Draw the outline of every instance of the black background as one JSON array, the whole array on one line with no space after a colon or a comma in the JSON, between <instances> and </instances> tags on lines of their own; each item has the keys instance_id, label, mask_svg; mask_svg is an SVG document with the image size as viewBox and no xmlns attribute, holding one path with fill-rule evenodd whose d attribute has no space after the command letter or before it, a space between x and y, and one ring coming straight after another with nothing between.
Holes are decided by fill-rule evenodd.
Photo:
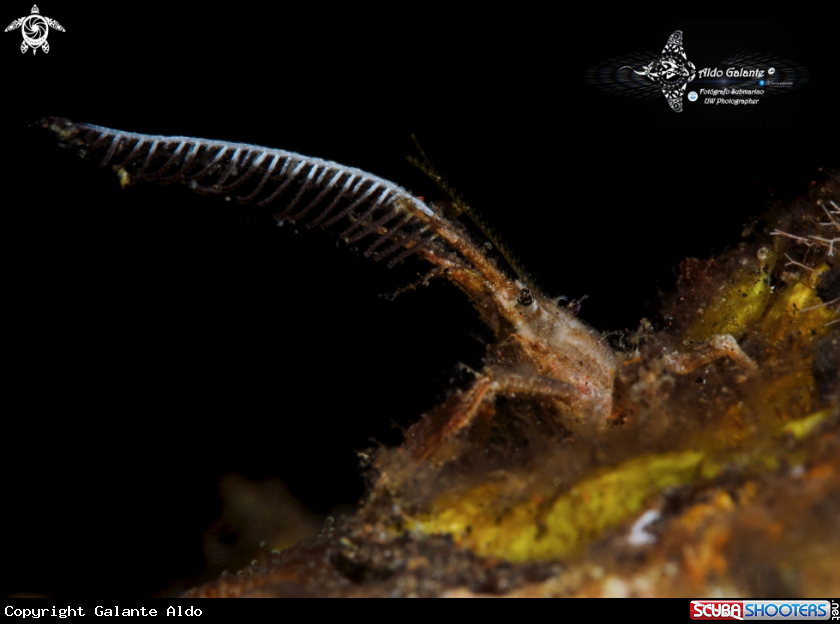
<instances>
[{"instance_id":1,"label":"black background","mask_svg":"<svg viewBox=\"0 0 840 624\"><path fill-rule=\"evenodd\" d=\"M419 9L398 15L327 9L302 14L231 5L214 14L149 4L125 14L43 3L39 9L68 30L49 34L50 54L20 54L20 31L0 36L4 99L3 190L5 393L2 442L3 516L1 593L30 592L52 595L147 596L202 573L201 534L219 513L218 480L232 471L257 480L279 475L299 499L320 514L359 500L364 488L355 451L379 442L397 444L400 431L445 396L459 361L480 367L484 331L465 297L445 282L389 300L378 296L410 283L425 267L417 260L390 271L341 246L327 233L273 227L272 211L190 194L183 186L120 188L115 176L60 149L36 121L48 114L138 132L200 136L281 147L366 169L432 198L437 192L404 160L415 132L433 162L516 253L549 295L589 296L580 315L600 330L630 328L655 313L656 287L667 290L682 257L707 255L739 241L743 227L777 197L795 197L822 168L838 166L835 104L820 63L820 41L829 41L816 22L570 22L551 14L482 12L464 20ZM676 116L663 100L643 103L602 93L584 83L584 70L604 57L660 48L675 29L683 29L689 59L704 68L746 48L787 57L812 68L812 83L793 94L703 117L694 108ZM6 4L6 23L30 9Z\"/></svg>"}]
</instances>

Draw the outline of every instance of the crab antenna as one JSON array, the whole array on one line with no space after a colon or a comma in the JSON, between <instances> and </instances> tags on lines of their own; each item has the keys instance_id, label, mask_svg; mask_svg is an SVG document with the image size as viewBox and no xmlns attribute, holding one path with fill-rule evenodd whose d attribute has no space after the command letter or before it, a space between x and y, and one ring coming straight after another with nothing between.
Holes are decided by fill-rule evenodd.
<instances>
[{"instance_id":1,"label":"crab antenna","mask_svg":"<svg viewBox=\"0 0 840 624\"><path fill-rule=\"evenodd\" d=\"M535 284L529 275L524 271L519 262L493 231L481 219L469 205L443 178L431 163L415 135L411 133L410 138L420 155L421 159L408 155L407 160L433 181L452 201L457 210L467 215L483 235L499 253L521 282L532 290L536 290Z\"/></svg>"}]
</instances>

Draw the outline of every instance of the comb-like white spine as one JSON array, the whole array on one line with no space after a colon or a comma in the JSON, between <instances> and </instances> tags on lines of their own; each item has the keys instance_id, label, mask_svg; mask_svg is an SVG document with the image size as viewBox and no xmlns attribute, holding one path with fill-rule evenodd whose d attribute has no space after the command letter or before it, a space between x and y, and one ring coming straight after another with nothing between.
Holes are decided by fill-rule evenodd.
<instances>
[{"instance_id":1,"label":"comb-like white spine","mask_svg":"<svg viewBox=\"0 0 840 624\"><path fill-rule=\"evenodd\" d=\"M99 132L99 138L91 143L91 148L96 147L100 140L110 138L111 143L100 165L106 166L123 145L133 145L132 152L126 160L130 160L142 145L152 145L151 150L137 176L148 176L145 172L152 151L162 146L177 145L168 162L150 176L156 179L176 162L186 147L189 151L180 169L184 169L193 162L201 150L214 152L219 161L228 153L256 152L260 154L248 169L259 167L266 158L272 158L272 165L268 168L261 190L281 158L284 162L284 170L278 175L285 175L286 163L293 162L298 163L288 180L294 178L302 169L315 167L317 171L328 170L355 178L369 184L357 185L356 190L366 185L365 198L377 189L388 190L390 196L407 200L426 216L432 217L435 213L425 202L413 196L404 188L390 181L359 169L323 159L305 156L294 152L249 144L212 140L183 136L150 135L121 131L90 124L72 124L77 130L87 132ZM280 192L278 188L271 197L260 201L266 203ZM228 167L232 171L236 166L234 157ZM180 177L180 172L163 179ZM230 176L226 170L220 182ZM203 170L197 178L207 173ZM257 196L253 194L247 199L252 199Z\"/></svg>"}]
</instances>

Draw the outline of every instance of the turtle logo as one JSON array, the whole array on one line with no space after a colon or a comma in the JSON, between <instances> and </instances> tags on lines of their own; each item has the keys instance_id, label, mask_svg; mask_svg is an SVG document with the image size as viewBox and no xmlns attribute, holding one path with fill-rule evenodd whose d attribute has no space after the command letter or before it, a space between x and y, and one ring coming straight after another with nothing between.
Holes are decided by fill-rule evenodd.
<instances>
[{"instance_id":1,"label":"turtle logo","mask_svg":"<svg viewBox=\"0 0 840 624\"><path fill-rule=\"evenodd\" d=\"M34 55L40 46L46 54L49 52L49 45L47 41L48 32L50 28L60 31L65 32L65 30L57 21L41 16L37 5L33 5L30 15L15 20L5 29L5 33L21 27L24 41L21 45L21 52L24 53L31 47Z\"/></svg>"},{"instance_id":2,"label":"turtle logo","mask_svg":"<svg viewBox=\"0 0 840 624\"><path fill-rule=\"evenodd\" d=\"M682 43L683 35L682 31L675 31L670 37L659 59L639 70L634 70L635 74L647 76L660 86L672 110L679 113L683 111L682 97L688 83L695 79L696 73L695 65L688 61ZM628 65L620 69L630 68L634 69Z\"/></svg>"}]
</instances>

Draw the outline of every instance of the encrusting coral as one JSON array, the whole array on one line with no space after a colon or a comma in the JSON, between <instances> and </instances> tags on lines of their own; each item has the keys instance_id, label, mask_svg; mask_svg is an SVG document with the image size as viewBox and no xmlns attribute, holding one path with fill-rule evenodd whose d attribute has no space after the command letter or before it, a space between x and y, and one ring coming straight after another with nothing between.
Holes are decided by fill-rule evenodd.
<instances>
[{"instance_id":1,"label":"encrusting coral","mask_svg":"<svg viewBox=\"0 0 840 624\"><path fill-rule=\"evenodd\" d=\"M658 332L648 323L622 341L614 387L614 408L606 425L558 410L555 402L533 395L507 395L481 407L471 426L442 441L430 458L415 453L425 440L464 400L458 393L411 428L402 447L377 449L370 465L370 491L359 513L326 527L318 539L278 553L266 553L262 562L189 592L188 596L446 596L479 595L534 596L823 596L840 591L836 568L840 547L835 518L840 517L840 349L838 296L840 178L833 174L792 205L774 208L754 230L764 232L710 260L684 260L675 293L663 302ZM724 358L712 359L687 375L674 374L668 364L676 352L685 353L724 333L733 336L757 367L751 372Z\"/></svg>"}]
</instances>

